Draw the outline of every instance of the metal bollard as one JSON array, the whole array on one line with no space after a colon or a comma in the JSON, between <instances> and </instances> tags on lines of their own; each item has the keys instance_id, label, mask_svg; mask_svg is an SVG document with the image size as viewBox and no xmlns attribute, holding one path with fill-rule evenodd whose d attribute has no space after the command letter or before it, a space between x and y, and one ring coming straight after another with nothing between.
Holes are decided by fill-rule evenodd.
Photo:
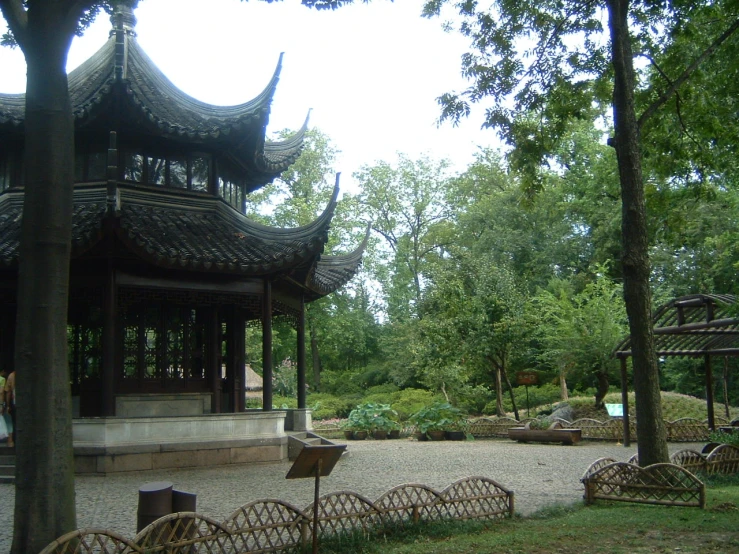
<instances>
[{"instance_id":1,"label":"metal bollard","mask_svg":"<svg viewBox=\"0 0 739 554\"><path fill-rule=\"evenodd\" d=\"M173 484L170 482L152 482L141 486L139 489L139 498L137 516L137 533L154 521L165 515L172 513Z\"/></svg>"}]
</instances>

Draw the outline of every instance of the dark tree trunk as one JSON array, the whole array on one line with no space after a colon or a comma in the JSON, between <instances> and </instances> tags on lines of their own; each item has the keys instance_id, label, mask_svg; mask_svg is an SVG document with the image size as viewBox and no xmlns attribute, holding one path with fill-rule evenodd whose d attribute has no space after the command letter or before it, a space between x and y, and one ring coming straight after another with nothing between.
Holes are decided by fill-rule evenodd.
<instances>
[{"instance_id":1,"label":"dark tree trunk","mask_svg":"<svg viewBox=\"0 0 739 554\"><path fill-rule=\"evenodd\" d=\"M596 373L597 381L597 388L595 398L595 408L598 409L604 408L604 398L608 392L609 386L607 371L601 370Z\"/></svg>"},{"instance_id":2,"label":"dark tree trunk","mask_svg":"<svg viewBox=\"0 0 739 554\"><path fill-rule=\"evenodd\" d=\"M21 231L16 344L16 360L18 404L14 533L11 552L19 554L39 551L56 538L74 529L76 524L70 387L67 352L67 316L69 264L70 260L74 149L74 127L66 73L66 60L77 18L70 19L70 6L62 2L29 5L26 22L21 21L14 29L27 61L26 113L25 120L25 193Z\"/></svg>"},{"instance_id":3,"label":"dark tree trunk","mask_svg":"<svg viewBox=\"0 0 739 554\"><path fill-rule=\"evenodd\" d=\"M566 378L566 372L567 372L566 368L563 364L560 368L559 375L560 395L562 401L566 401L569 399Z\"/></svg>"},{"instance_id":4,"label":"dark tree trunk","mask_svg":"<svg viewBox=\"0 0 739 554\"><path fill-rule=\"evenodd\" d=\"M491 362L493 366L494 370L495 381L496 403L496 416L501 417L505 416L505 412L503 407L502 384L502 378L501 371L499 366L493 362Z\"/></svg>"},{"instance_id":5,"label":"dark tree trunk","mask_svg":"<svg viewBox=\"0 0 739 554\"><path fill-rule=\"evenodd\" d=\"M504 366L501 371L506 383L512 403L512 407L514 412L515 419L520 420L519 414L512 385Z\"/></svg>"},{"instance_id":6,"label":"dark tree trunk","mask_svg":"<svg viewBox=\"0 0 739 554\"><path fill-rule=\"evenodd\" d=\"M624 293L632 344L639 463L644 466L669 461L664 422L662 416L657 360L654 348L651 309L651 294L649 286L650 266L648 255L648 236L644 190L642 178L640 139L635 111L634 98L635 79L628 23L629 0L607 0L614 76L613 108L615 132L615 141L622 196L622 261L624 281Z\"/></svg>"}]
</instances>

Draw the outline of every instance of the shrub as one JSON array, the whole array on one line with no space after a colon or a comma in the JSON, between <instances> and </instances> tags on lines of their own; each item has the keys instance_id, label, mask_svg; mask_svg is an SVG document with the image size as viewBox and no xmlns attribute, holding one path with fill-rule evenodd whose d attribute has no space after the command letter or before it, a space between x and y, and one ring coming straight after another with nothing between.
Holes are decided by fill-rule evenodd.
<instances>
[{"instance_id":1,"label":"shrub","mask_svg":"<svg viewBox=\"0 0 739 554\"><path fill-rule=\"evenodd\" d=\"M344 418L348 415L355 403L354 399L335 396L327 393L314 393L307 396L307 404L313 411L312 417L316 420L320 420L334 418Z\"/></svg>"},{"instance_id":2,"label":"shrub","mask_svg":"<svg viewBox=\"0 0 739 554\"><path fill-rule=\"evenodd\" d=\"M432 404L436 398L432 392L427 390L408 388L395 393L395 398L392 404L392 408L397 411L400 420L405 421L414 413L424 407Z\"/></svg>"},{"instance_id":3,"label":"shrub","mask_svg":"<svg viewBox=\"0 0 739 554\"><path fill-rule=\"evenodd\" d=\"M727 433L719 430L714 432L710 433L709 437L709 441L721 444L726 444L734 446L739 448L739 433L737 432Z\"/></svg>"},{"instance_id":4,"label":"shrub","mask_svg":"<svg viewBox=\"0 0 739 554\"><path fill-rule=\"evenodd\" d=\"M364 390L360 383L358 374L346 371L340 372L328 370L321 371L321 392L329 393L338 396L361 395Z\"/></svg>"},{"instance_id":5,"label":"shrub","mask_svg":"<svg viewBox=\"0 0 739 554\"><path fill-rule=\"evenodd\" d=\"M424 407L410 416L409 421L417 428L420 433L425 433L429 431L456 430L465 430L467 420L465 414L459 409L446 402L435 402L434 404Z\"/></svg>"},{"instance_id":6,"label":"shrub","mask_svg":"<svg viewBox=\"0 0 739 554\"><path fill-rule=\"evenodd\" d=\"M272 403L273 409L293 409L297 408L297 399L293 397L290 397L275 395Z\"/></svg>"},{"instance_id":7,"label":"shrub","mask_svg":"<svg viewBox=\"0 0 739 554\"><path fill-rule=\"evenodd\" d=\"M357 431L368 431L381 430L388 431L398 427L396 420L398 414L387 404L364 403L354 408L350 413L346 422L342 427L346 429Z\"/></svg>"},{"instance_id":8,"label":"shrub","mask_svg":"<svg viewBox=\"0 0 739 554\"><path fill-rule=\"evenodd\" d=\"M492 401L494 407L494 401L495 395L494 391L483 385L472 386L467 384L462 384L454 394L455 402L461 409L473 414L483 414L486 406Z\"/></svg>"}]
</instances>

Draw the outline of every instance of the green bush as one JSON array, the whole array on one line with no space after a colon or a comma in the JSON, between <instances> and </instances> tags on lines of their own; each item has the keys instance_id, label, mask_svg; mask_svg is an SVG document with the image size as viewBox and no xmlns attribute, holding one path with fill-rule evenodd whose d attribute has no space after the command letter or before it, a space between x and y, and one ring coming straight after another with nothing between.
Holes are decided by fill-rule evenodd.
<instances>
[{"instance_id":1,"label":"green bush","mask_svg":"<svg viewBox=\"0 0 739 554\"><path fill-rule=\"evenodd\" d=\"M414 413L410 416L409 421L417 428L420 433L425 433L429 431L465 430L467 419L464 413L459 409L446 402L435 402L434 404L425 407Z\"/></svg>"},{"instance_id":2,"label":"green bush","mask_svg":"<svg viewBox=\"0 0 739 554\"><path fill-rule=\"evenodd\" d=\"M356 373L345 371L340 372L328 370L321 371L321 393L329 393L336 396L340 396L359 395L363 394L364 390L360 383L360 375Z\"/></svg>"},{"instance_id":3,"label":"green bush","mask_svg":"<svg viewBox=\"0 0 739 554\"><path fill-rule=\"evenodd\" d=\"M297 408L297 399L294 397L290 397L275 395L272 403L273 409L293 409Z\"/></svg>"},{"instance_id":4,"label":"green bush","mask_svg":"<svg viewBox=\"0 0 739 554\"><path fill-rule=\"evenodd\" d=\"M400 390L398 386L392 383L385 383L383 384L377 385L369 387L366 391L367 396L378 394L390 395L399 391Z\"/></svg>"},{"instance_id":5,"label":"green bush","mask_svg":"<svg viewBox=\"0 0 739 554\"><path fill-rule=\"evenodd\" d=\"M314 420L318 420L347 417L355 404L355 399L351 397L340 397L325 393L314 393L307 396L307 404L313 411L312 416Z\"/></svg>"},{"instance_id":6,"label":"green bush","mask_svg":"<svg viewBox=\"0 0 739 554\"><path fill-rule=\"evenodd\" d=\"M709 437L709 441L721 444L726 444L734 446L739 448L739 433L736 432L728 433L719 430L710 433Z\"/></svg>"},{"instance_id":7,"label":"green bush","mask_svg":"<svg viewBox=\"0 0 739 554\"><path fill-rule=\"evenodd\" d=\"M455 404L470 414L475 414L479 415L484 413L485 407L492 401L494 407L495 392L489 388L483 385L472 386L464 383L459 389L455 391L454 396Z\"/></svg>"},{"instance_id":8,"label":"green bush","mask_svg":"<svg viewBox=\"0 0 739 554\"><path fill-rule=\"evenodd\" d=\"M409 388L395 393L395 397L391 405L393 409L397 412L400 420L404 421L408 419L410 415L418 411L423 407L431 405L438 399L431 391L419 389Z\"/></svg>"}]
</instances>

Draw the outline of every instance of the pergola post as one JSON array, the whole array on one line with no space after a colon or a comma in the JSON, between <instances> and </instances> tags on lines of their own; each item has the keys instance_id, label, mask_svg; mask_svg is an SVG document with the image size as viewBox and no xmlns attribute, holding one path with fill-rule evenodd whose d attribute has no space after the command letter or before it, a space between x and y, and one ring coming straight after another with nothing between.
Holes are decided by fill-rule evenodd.
<instances>
[{"instance_id":1,"label":"pergola post","mask_svg":"<svg viewBox=\"0 0 739 554\"><path fill-rule=\"evenodd\" d=\"M245 373L246 357L246 351L245 334L246 330L245 317L243 310L237 306L234 313L233 322L234 327L233 342L234 353L233 357L234 369L233 375L234 379L233 390L233 412L243 412L245 407L246 377Z\"/></svg>"},{"instance_id":2,"label":"pergola post","mask_svg":"<svg viewBox=\"0 0 739 554\"><path fill-rule=\"evenodd\" d=\"M705 354L704 357L706 388L706 397L707 405L708 425L710 430L712 431L716 430L714 411L713 384L711 358L709 354Z\"/></svg>"},{"instance_id":3,"label":"pergola post","mask_svg":"<svg viewBox=\"0 0 739 554\"><path fill-rule=\"evenodd\" d=\"M207 374L210 375L210 383L212 392L211 409L211 413L221 413L221 398L222 370L219 362L221 353L221 341L222 341L219 311L217 306L213 305L209 312L209 318L206 328L207 328L206 367Z\"/></svg>"},{"instance_id":4,"label":"pergola post","mask_svg":"<svg viewBox=\"0 0 739 554\"><path fill-rule=\"evenodd\" d=\"M306 409L306 358L305 335L305 325L306 321L305 314L305 303L304 298L301 298L297 325L297 399L298 409Z\"/></svg>"},{"instance_id":5,"label":"pergola post","mask_svg":"<svg viewBox=\"0 0 739 554\"><path fill-rule=\"evenodd\" d=\"M623 414L623 447L630 447L630 426L629 413L628 390L627 357L621 355L620 359L621 381L621 391Z\"/></svg>"},{"instance_id":6,"label":"pergola post","mask_svg":"<svg viewBox=\"0 0 739 554\"><path fill-rule=\"evenodd\" d=\"M109 266L105 284L104 296L102 340L102 417L115 416L115 361L117 307L118 298L115 270Z\"/></svg>"},{"instance_id":7,"label":"pergola post","mask_svg":"<svg viewBox=\"0 0 739 554\"><path fill-rule=\"evenodd\" d=\"M263 353L263 411L271 411L273 400L272 380L273 374L272 343L272 296L271 283L268 279L264 279L264 287L262 309L262 323L263 335L262 339Z\"/></svg>"}]
</instances>

